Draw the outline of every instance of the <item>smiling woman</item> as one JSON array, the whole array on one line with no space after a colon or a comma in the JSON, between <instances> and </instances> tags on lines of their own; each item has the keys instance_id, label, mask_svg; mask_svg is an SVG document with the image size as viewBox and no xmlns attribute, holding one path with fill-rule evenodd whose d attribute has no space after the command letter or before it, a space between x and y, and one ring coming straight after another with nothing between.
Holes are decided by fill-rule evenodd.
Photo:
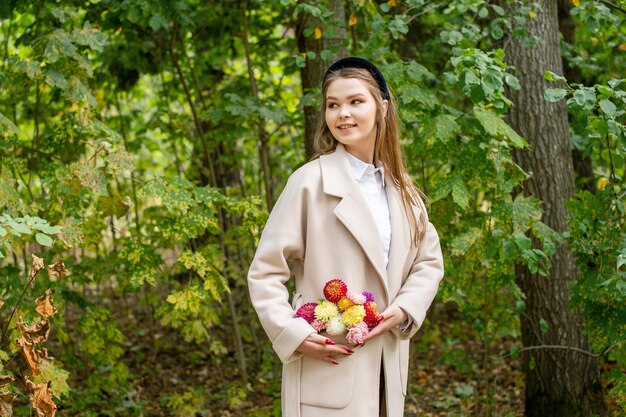
<instances>
[{"instance_id":1,"label":"smiling woman","mask_svg":"<svg viewBox=\"0 0 626 417\"><path fill-rule=\"evenodd\" d=\"M331 65L324 78L322 108L324 116L320 121L316 137L317 156L292 174L267 222L248 275L250 295L261 322L283 364L282 415L292 417L402 416L407 382L409 338L417 332L436 293L443 274L443 264L438 235L428 217L418 189L411 181L404 166L399 139L397 113L393 98L380 71L371 62L358 58L346 58ZM306 319L295 313L301 306L324 297L323 289L326 282L333 278L339 279L356 292L347 298L364 298L366 293L374 297L382 314L372 323L362 345L349 345L344 333L331 331L338 322L349 329L352 323L348 318L349 300L343 300L345 310L334 308ZM296 292L290 304L286 283L290 278L288 259L294 260Z\"/></svg>"},{"instance_id":2,"label":"smiling woman","mask_svg":"<svg viewBox=\"0 0 626 417\"><path fill-rule=\"evenodd\" d=\"M377 132L377 104L364 81L354 78L339 78L330 84L327 93L326 102L325 121L335 139L344 145L347 151L366 163L373 163L374 154ZM386 115L388 100L381 100L382 111Z\"/></svg>"}]
</instances>

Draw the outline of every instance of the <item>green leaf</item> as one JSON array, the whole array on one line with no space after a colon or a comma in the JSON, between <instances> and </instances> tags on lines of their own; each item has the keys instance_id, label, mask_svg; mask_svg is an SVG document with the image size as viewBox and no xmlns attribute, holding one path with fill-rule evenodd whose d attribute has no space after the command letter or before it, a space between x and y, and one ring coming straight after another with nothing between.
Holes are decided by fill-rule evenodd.
<instances>
[{"instance_id":1,"label":"green leaf","mask_svg":"<svg viewBox=\"0 0 626 417\"><path fill-rule=\"evenodd\" d=\"M91 92L81 81L78 77L72 77L69 84L70 88L68 92L67 91L67 96L70 100L78 102L86 101L91 107L96 107L97 105L96 101Z\"/></svg>"},{"instance_id":2,"label":"green leaf","mask_svg":"<svg viewBox=\"0 0 626 417\"><path fill-rule=\"evenodd\" d=\"M604 99L600 100L599 105L602 111L607 117L612 118L614 117L617 110L617 108L615 104L609 100L607 99Z\"/></svg>"},{"instance_id":3,"label":"green leaf","mask_svg":"<svg viewBox=\"0 0 626 417\"><path fill-rule=\"evenodd\" d=\"M496 13L501 16L504 16L505 14L505 10L500 6L493 4L491 6Z\"/></svg>"},{"instance_id":4,"label":"green leaf","mask_svg":"<svg viewBox=\"0 0 626 417\"><path fill-rule=\"evenodd\" d=\"M47 70L44 77L46 84L52 87L59 88L62 90L66 90L68 87L68 82L64 75L56 71L52 70Z\"/></svg>"},{"instance_id":5,"label":"green leaf","mask_svg":"<svg viewBox=\"0 0 626 417\"><path fill-rule=\"evenodd\" d=\"M332 56L332 52L329 50L325 49L320 52L320 55L321 59L326 61L330 60Z\"/></svg>"},{"instance_id":6,"label":"green leaf","mask_svg":"<svg viewBox=\"0 0 626 417\"><path fill-rule=\"evenodd\" d=\"M504 32L502 28L499 25L495 24L491 26L491 35L495 40L499 40L500 39L504 36Z\"/></svg>"},{"instance_id":7,"label":"green leaf","mask_svg":"<svg viewBox=\"0 0 626 417\"><path fill-rule=\"evenodd\" d=\"M513 223L513 231L524 232L535 222L540 220L542 214L542 210L540 206L540 200L534 197L527 197L521 194L519 194L515 199L511 205L511 219Z\"/></svg>"},{"instance_id":8,"label":"green leaf","mask_svg":"<svg viewBox=\"0 0 626 417\"><path fill-rule=\"evenodd\" d=\"M38 365L42 373L34 377L34 381L36 384L51 381L52 385L54 388L52 391L55 398L59 399L70 391L70 388L67 382L70 373L62 368L52 359L43 359L43 357Z\"/></svg>"},{"instance_id":9,"label":"green leaf","mask_svg":"<svg viewBox=\"0 0 626 417\"><path fill-rule=\"evenodd\" d=\"M0 135L7 135L18 134L19 130L15 124L1 113L0 114Z\"/></svg>"},{"instance_id":10,"label":"green leaf","mask_svg":"<svg viewBox=\"0 0 626 417\"><path fill-rule=\"evenodd\" d=\"M548 333L547 332L549 328L549 324L548 323L545 319L541 318L539 322L540 330L542 334Z\"/></svg>"},{"instance_id":11,"label":"green leaf","mask_svg":"<svg viewBox=\"0 0 626 417\"><path fill-rule=\"evenodd\" d=\"M32 233L31 229L24 224L15 222L16 221L9 221L8 224L18 235L21 234L28 234Z\"/></svg>"},{"instance_id":12,"label":"green leaf","mask_svg":"<svg viewBox=\"0 0 626 417\"><path fill-rule=\"evenodd\" d=\"M61 228L60 226L50 226L49 224L45 223L36 223L32 225L33 228L47 234L57 234L60 232Z\"/></svg>"},{"instance_id":13,"label":"green leaf","mask_svg":"<svg viewBox=\"0 0 626 417\"><path fill-rule=\"evenodd\" d=\"M508 138L515 147L520 148L527 146L527 142L516 132L500 117L496 113L490 109L486 109L476 105L473 110L476 117L488 134L494 136Z\"/></svg>"},{"instance_id":14,"label":"green leaf","mask_svg":"<svg viewBox=\"0 0 626 417\"><path fill-rule=\"evenodd\" d=\"M559 88L550 88L552 89L547 89L544 93L544 97L545 101L550 102L557 102L561 100L567 95L567 91L565 89Z\"/></svg>"},{"instance_id":15,"label":"green leaf","mask_svg":"<svg viewBox=\"0 0 626 417\"><path fill-rule=\"evenodd\" d=\"M37 242L42 245L45 246L52 246L53 242L52 238L51 238L47 235L43 233L37 233L35 236Z\"/></svg>"},{"instance_id":16,"label":"green leaf","mask_svg":"<svg viewBox=\"0 0 626 417\"><path fill-rule=\"evenodd\" d=\"M509 85L512 89L516 90L520 90L521 88L518 78L510 74L506 74L504 78L507 85Z\"/></svg>"},{"instance_id":17,"label":"green leaf","mask_svg":"<svg viewBox=\"0 0 626 417\"><path fill-rule=\"evenodd\" d=\"M452 197L454 202L459 205L462 209L466 209L469 205L469 203L471 196L470 192L465 183L465 182L460 174L457 174L453 179L451 185L451 191Z\"/></svg>"},{"instance_id":18,"label":"green leaf","mask_svg":"<svg viewBox=\"0 0 626 417\"><path fill-rule=\"evenodd\" d=\"M620 294L623 299L626 298L626 280L622 279L621 279L616 283L616 287Z\"/></svg>"},{"instance_id":19,"label":"green leaf","mask_svg":"<svg viewBox=\"0 0 626 417\"><path fill-rule=\"evenodd\" d=\"M451 254L455 256L461 256L465 254L470 248L475 243L482 238L482 230L476 227L472 227L469 231L455 237L450 244Z\"/></svg>"},{"instance_id":20,"label":"green leaf","mask_svg":"<svg viewBox=\"0 0 626 417\"><path fill-rule=\"evenodd\" d=\"M78 178L81 184L86 188L95 191L99 195L107 195L107 191L106 186L107 182L105 174L102 169L96 168L87 163L80 162L75 165L74 175Z\"/></svg>"},{"instance_id":21,"label":"green leaf","mask_svg":"<svg viewBox=\"0 0 626 417\"><path fill-rule=\"evenodd\" d=\"M546 70L544 73L544 79L548 80L549 81L558 81L556 80L562 81L566 81L566 78L557 74L553 72L549 71Z\"/></svg>"},{"instance_id":22,"label":"green leaf","mask_svg":"<svg viewBox=\"0 0 626 417\"><path fill-rule=\"evenodd\" d=\"M7 231L6 231L5 227L0 226L0 237L3 237L7 235Z\"/></svg>"},{"instance_id":23,"label":"green leaf","mask_svg":"<svg viewBox=\"0 0 626 417\"><path fill-rule=\"evenodd\" d=\"M107 39L107 35L103 33L96 29L92 28L88 21L86 22L82 29L75 28L72 33L72 38L77 44L90 46L91 50L102 51ZM165 25L161 27L166 27L169 22L165 21ZM160 24L164 23L161 20L159 23ZM152 26L152 18L151 21L151 27L154 29Z\"/></svg>"},{"instance_id":24,"label":"green leaf","mask_svg":"<svg viewBox=\"0 0 626 417\"><path fill-rule=\"evenodd\" d=\"M454 116L447 114L440 114L434 117L427 117L424 126L421 136L430 142L430 138L436 140L446 143L455 137L461 130L461 128L456 121Z\"/></svg>"}]
</instances>

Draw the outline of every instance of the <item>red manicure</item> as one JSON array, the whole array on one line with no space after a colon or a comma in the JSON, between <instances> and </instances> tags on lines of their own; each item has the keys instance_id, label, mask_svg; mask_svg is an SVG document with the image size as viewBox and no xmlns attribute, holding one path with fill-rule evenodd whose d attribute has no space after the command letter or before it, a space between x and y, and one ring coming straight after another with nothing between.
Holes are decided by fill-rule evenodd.
<instances>
[{"instance_id":1,"label":"red manicure","mask_svg":"<svg viewBox=\"0 0 626 417\"><path fill-rule=\"evenodd\" d=\"M335 360L332 360L332 363L336 365L337 365L339 364L340 363Z\"/></svg>"},{"instance_id":2,"label":"red manicure","mask_svg":"<svg viewBox=\"0 0 626 417\"><path fill-rule=\"evenodd\" d=\"M378 318L378 320L379 322L384 320L384 316L380 315Z\"/></svg>"},{"instance_id":3,"label":"red manicure","mask_svg":"<svg viewBox=\"0 0 626 417\"><path fill-rule=\"evenodd\" d=\"M335 342L331 341L333 340L327 339L326 338L325 343L328 345L335 345Z\"/></svg>"}]
</instances>

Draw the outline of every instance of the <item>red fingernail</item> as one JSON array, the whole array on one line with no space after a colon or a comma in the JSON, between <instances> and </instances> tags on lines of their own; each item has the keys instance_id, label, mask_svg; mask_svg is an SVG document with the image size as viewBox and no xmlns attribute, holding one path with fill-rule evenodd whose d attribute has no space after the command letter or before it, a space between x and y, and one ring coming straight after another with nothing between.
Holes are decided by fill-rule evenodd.
<instances>
[{"instance_id":1,"label":"red fingernail","mask_svg":"<svg viewBox=\"0 0 626 417\"><path fill-rule=\"evenodd\" d=\"M330 339L326 339L325 342L326 344L331 345L336 345L334 344L336 343L331 340Z\"/></svg>"},{"instance_id":2,"label":"red fingernail","mask_svg":"<svg viewBox=\"0 0 626 417\"><path fill-rule=\"evenodd\" d=\"M384 320L384 316L380 315L377 320L380 322L380 321Z\"/></svg>"},{"instance_id":3,"label":"red fingernail","mask_svg":"<svg viewBox=\"0 0 626 417\"><path fill-rule=\"evenodd\" d=\"M333 360L332 363L336 365L337 365L339 364L340 363L335 360Z\"/></svg>"}]
</instances>

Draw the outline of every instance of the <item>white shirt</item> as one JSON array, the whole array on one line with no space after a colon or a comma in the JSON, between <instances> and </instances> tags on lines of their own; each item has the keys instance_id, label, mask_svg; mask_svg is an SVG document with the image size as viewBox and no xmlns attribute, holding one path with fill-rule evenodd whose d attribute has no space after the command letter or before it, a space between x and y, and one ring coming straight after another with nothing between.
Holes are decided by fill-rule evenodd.
<instances>
[{"instance_id":1,"label":"white shirt","mask_svg":"<svg viewBox=\"0 0 626 417\"><path fill-rule=\"evenodd\" d=\"M377 168L372 164L366 163L349 153L348 154L351 168L354 176L368 204L370 211L373 215L380 237L384 253L385 267L388 263L391 238L391 226L389 206L385 190L384 175L384 167Z\"/></svg>"}]
</instances>

